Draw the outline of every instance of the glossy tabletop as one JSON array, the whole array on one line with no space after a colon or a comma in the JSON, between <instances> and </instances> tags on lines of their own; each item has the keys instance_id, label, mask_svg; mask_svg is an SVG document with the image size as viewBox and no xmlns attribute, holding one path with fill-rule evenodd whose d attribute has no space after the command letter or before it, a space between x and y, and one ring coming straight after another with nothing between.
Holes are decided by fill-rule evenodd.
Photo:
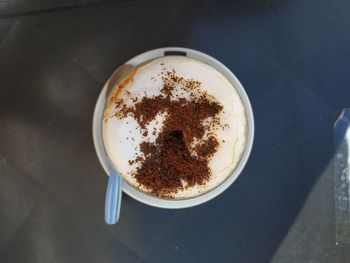
<instances>
[{"instance_id":1,"label":"glossy tabletop","mask_svg":"<svg viewBox=\"0 0 350 263\"><path fill-rule=\"evenodd\" d=\"M0 263L135 262L226 262L259 263L324 262L341 263L350 262L350 244L336 244L334 203L333 140L333 125L340 111L350 105L350 2L341 0L251 1L76 1L72 0L56 1L0 1ZM147 50L165 46L183 46L204 52L223 62L241 81L251 101L255 117L256 132L251 156L243 172L234 184L220 196L201 206L179 210L168 210L151 207L132 199L124 194L120 222L115 227L104 224L104 198L107 178L97 158L92 141L92 114L98 95L109 76L117 67L132 57Z\"/></svg>"}]
</instances>

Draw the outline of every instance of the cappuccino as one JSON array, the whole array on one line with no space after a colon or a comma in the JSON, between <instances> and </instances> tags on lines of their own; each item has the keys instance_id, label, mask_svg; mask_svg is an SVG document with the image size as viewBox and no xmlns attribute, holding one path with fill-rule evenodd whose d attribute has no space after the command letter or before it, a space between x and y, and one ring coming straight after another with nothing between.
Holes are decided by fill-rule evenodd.
<instances>
[{"instance_id":1,"label":"cappuccino","mask_svg":"<svg viewBox=\"0 0 350 263\"><path fill-rule=\"evenodd\" d=\"M200 61L181 56L167 56L149 61L130 71L123 79L118 82L107 100L103 120L103 139L108 156L127 183L144 192L162 198L185 199L197 196L212 190L226 180L237 166L246 145L247 122L245 109L239 95L231 83L216 69Z\"/></svg>"}]
</instances>

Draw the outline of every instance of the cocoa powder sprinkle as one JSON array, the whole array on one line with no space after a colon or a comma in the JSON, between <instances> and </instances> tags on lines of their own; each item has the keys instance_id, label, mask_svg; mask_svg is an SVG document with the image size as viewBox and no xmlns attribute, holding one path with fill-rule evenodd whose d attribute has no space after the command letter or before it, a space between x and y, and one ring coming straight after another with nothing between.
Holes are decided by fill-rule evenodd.
<instances>
[{"instance_id":1,"label":"cocoa powder sprinkle","mask_svg":"<svg viewBox=\"0 0 350 263\"><path fill-rule=\"evenodd\" d=\"M145 138L148 134L146 127L159 114L164 114L163 126L154 142L143 141L140 146L143 157L137 156L135 160L129 160L130 165L137 163L137 167L133 174L138 183L147 189L151 194L165 198L171 198L178 190L197 185L203 185L209 180L211 173L208 163L217 150L219 143L216 137L209 131L221 123L218 114L224 109L217 101L206 93L200 91L201 82L177 76L174 69L170 70L163 69L161 73L162 82L161 95L150 97L145 96L140 101L132 97L133 106L128 106L119 100L116 104L116 117L121 118L132 116L138 123ZM190 98L171 98L175 87L180 85L185 91L190 92ZM201 143L194 147L190 147L197 138ZM154 128L152 135L156 135Z\"/></svg>"}]
</instances>

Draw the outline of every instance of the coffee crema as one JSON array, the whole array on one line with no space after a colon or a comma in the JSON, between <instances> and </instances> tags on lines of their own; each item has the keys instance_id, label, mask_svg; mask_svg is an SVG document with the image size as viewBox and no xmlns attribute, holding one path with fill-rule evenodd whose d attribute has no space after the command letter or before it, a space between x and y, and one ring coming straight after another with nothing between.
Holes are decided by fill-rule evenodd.
<instances>
[{"instance_id":1,"label":"coffee crema","mask_svg":"<svg viewBox=\"0 0 350 263\"><path fill-rule=\"evenodd\" d=\"M112 162L128 183L144 192L163 198L183 199L197 196L207 192L221 184L233 171L239 161L245 147L247 127L246 114L240 96L232 85L222 74L212 67L202 62L187 57L177 56L167 56L150 61L133 70L123 79L119 82L108 99L104 113L103 130L103 137L106 150Z\"/></svg>"}]
</instances>

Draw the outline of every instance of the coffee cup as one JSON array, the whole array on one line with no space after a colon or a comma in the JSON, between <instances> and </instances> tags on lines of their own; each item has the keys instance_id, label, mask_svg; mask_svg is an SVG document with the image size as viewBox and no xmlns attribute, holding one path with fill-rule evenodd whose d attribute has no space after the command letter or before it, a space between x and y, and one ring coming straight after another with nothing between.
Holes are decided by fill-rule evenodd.
<instances>
[{"instance_id":1,"label":"coffee cup","mask_svg":"<svg viewBox=\"0 0 350 263\"><path fill-rule=\"evenodd\" d=\"M159 195L158 196L139 185L132 179L132 175L127 176L127 168L126 161L132 158L123 156L123 150L117 152L110 149L120 149L122 144L127 145L125 149L130 145L135 146L125 140L128 137L122 136L119 139L120 144L114 145L112 140L105 139L112 136L106 134L107 128L103 126L106 122L106 109L111 103L110 97L115 95L118 88L118 84L111 90L107 91L110 82L107 82L101 92L96 105L93 120L93 135L95 148L100 161L107 174L111 167L120 171L124 179L123 190L125 193L139 201L149 205L164 208L183 208L198 205L210 200L220 194L230 186L237 178L243 169L247 161L252 148L254 133L254 122L252 110L248 97L242 85L232 72L219 62L213 58L203 53L191 49L172 47L148 51L133 58L125 63L128 67L128 71L124 73L120 79L114 81L119 84L136 72L142 75L142 70L137 69L146 69L152 73L157 66L163 64L175 67L181 71L186 72L187 65L194 65L190 68L197 67L204 67L199 71L204 72L207 66L209 71L206 75L210 75L213 69L223 76L227 82L239 99L240 103L235 103L236 106L241 103L244 114L244 141L233 168L222 180L206 189L197 183L196 193L194 195L191 187L185 188L190 190L177 190L177 194L170 197ZM137 135L145 132L140 129L132 139L145 137ZM114 128L119 129L126 126L117 126L109 125ZM134 90L139 90L141 86L136 85ZM126 151L125 155L134 153ZM215 171L215 165L210 168ZM140 78L143 84L145 79ZM169 72L169 67L164 71ZM219 102L224 102L224 97ZM125 157L123 169L123 157ZM120 133L125 135L125 131ZM114 122L117 123L116 117ZM180 77L186 73L182 73Z\"/></svg>"}]
</instances>

